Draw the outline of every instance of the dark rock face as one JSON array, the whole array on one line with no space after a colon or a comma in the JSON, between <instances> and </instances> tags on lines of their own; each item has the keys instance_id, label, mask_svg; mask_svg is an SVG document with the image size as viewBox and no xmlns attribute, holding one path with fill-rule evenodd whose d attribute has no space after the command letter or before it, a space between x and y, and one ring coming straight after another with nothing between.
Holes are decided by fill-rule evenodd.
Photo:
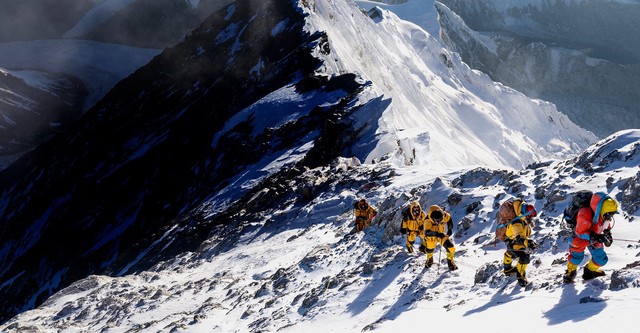
<instances>
[{"instance_id":1,"label":"dark rock face","mask_svg":"<svg viewBox=\"0 0 640 333\"><path fill-rule=\"evenodd\" d=\"M41 80L46 80L48 84L47 88L30 85L22 79L7 73L0 73L0 87L5 88L0 91L0 157L16 155L29 151L39 143L43 141L69 122L78 117L78 113L69 112L69 109L80 111L87 93L84 86L80 81L67 76L43 73L39 73ZM0 170L6 167L0 164ZM31 75L36 75L34 71Z\"/></svg>"},{"instance_id":2,"label":"dark rock face","mask_svg":"<svg viewBox=\"0 0 640 333\"><path fill-rule=\"evenodd\" d=\"M0 42L25 41L71 38L158 49L176 45L208 16L233 1L229 0L201 0L195 8L188 0L136 0L117 10L104 10L104 2L85 0L6 0L1 3L0 18ZM76 78L60 75L58 70L48 73L36 73L44 77L38 86L30 86L21 79L0 73L0 85L3 89L0 96L0 170L4 169L24 153L33 149L55 133L66 129L68 125L78 119L87 108L87 88ZM38 64L30 64L26 61L19 64L0 63L0 67L15 70L38 68ZM90 20L98 21L93 25L84 23ZM89 98L91 105L96 101Z\"/></svg>"},{"instance_id":3,"label":"dark rock face","mask_svg":"<svg viewBox=\"0 0 640 333\"><path fill-rule=\"evenodd\" d=\"M270 92L312 76L321 63L312 54L323 34L311 35L303 30L304 14L293 2L274 0L240 0L209 17L180 44L165 51L119 84L65 133L59 134L0 173L0 286L3 296L0 302L0 322L41 303L52 293L89 274L121 274L146 268L171 255L196 248L214 226L210 224L204 225L191 213L209 196L222 188L235 176L270 152L294 146L314 132L318 143L309 153L306 165L319 165L330 162L348 142L348 124L342 120L352 106L347 100L355 97L362 87L351 74L330 79L318 78L306 89L339 89L345 92L341 101L330 101L330 107L320 107L281 128L267 128L253 135L251 122L242 122L231 130L221 131L229 119ZM140 259L141 254L160 238L167 246ZM230 223L225 218L214 223ZM253 70L260 63L260 71Z\"/></svg>"}]
</instances>

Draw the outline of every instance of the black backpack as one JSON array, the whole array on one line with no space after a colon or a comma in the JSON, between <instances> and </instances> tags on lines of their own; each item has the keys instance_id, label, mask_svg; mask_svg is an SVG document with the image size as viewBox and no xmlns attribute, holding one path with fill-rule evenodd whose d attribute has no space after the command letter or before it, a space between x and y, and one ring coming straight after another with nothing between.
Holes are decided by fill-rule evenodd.
<instances>
[{"instance_id":1,"label":"black backpack","mask_svg":"<svg viewBox=\"0 0 640 333\"><path fill-rule=\"evenodd\" d=\"M579 210L583 207L590 207L590 201L594 192L587 190L582 190L573 194L571 202L568 207L565 208L564 212L563 219L567 226L571 229L575 229L577 221L577 214Z\"/></svg>"},{"instance_id":2,"label":"black backpack","mask_svg":"<svg viewBox=\"0 0 640 333\"><path fill-rule=\"evenodd\" d=\"M403 208L401 212L402 220L403 221L408 220L410 217L410 205L407 205L407 206Z\"/></svg>"}]
</instances>

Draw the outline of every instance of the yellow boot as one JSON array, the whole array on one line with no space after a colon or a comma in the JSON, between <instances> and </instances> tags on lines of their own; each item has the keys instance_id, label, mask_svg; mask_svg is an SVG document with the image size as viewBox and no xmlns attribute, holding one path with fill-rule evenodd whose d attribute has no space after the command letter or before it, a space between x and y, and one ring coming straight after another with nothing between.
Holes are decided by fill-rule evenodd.
<instances>
[{"instance_id":1,"label":"yellow boot","mask_svg":"<svg viewBox=\"0 0 640 333\"><path fill-rule=\"evenodd\" d=\"M425 264L426 268L430 268L433 264L433 253L427 253L427 260Z\"/></svg>"},{"instance_id":2,"label":"yellow boot","mask_svg":"<svg viewBox=\"0 0 640 333\"><path fill-rule=\"evenodd\" d=\"M577 265L574 264L568 261L567 268L564 275L563 276L563 282L566 283L573 283L577 274Z\"/></svg>"},{"instance_id":3,"label":"yellow boot","mask_svg":"<svg viewBox=\"0 0 640 333\"><path fill-rule=\"evenodd\" d=\"M512 266L513 258L507 254L509 252L505 252L503 259L503 265L504 269L503 271L505 275L509 276L517 273L517 268Z\"/></svg>"},{"instance_id":4,"label":"yellow boot","mask_svg":"<svg viewBox=\"0 0 640 333\"><path fill-rule=\"evenodd\" d=\"M453 271L458 269L457 265L454 262L454 256L455 250L453 248L449 248L447 254L447 261L448 267L450 271Z\"/></svg>"},{"instance_id":5,"label":"yellow boot","mask_svg":"<svg viewBox=\"0 0 640 333\"><path fill-rule=\"evenodd\" d=\"M585 266L583 274L583 279L586 280L590 280L595 278L598 277L606 275L603 271L599 269L599 265L598 267L591 259L587 265L588 266Z\"/></svg>"},{"instance_id":6,"label":"yellow boot","mask_svg":"<svg viewBox=\"0 0 640 333\"><path fill-rule=\"evenodd\" d=\"M522 264L518 263L517 267L516 265L517 271L517 280L519 285L523 287L525 287L528 283L526 276L526 270L527 264Z\"/></svg>"}]
</instances>

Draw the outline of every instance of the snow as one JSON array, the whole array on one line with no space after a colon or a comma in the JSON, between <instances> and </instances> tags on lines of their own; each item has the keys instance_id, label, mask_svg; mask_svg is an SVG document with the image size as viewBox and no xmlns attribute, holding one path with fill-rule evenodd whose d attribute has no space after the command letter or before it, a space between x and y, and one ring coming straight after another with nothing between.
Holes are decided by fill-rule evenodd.
<instances>
[{"instance_id":1,"label":"snow","mask_svg":"<svg viewBox=\"0 0 640 333\"><path fill-rule=\"evenodd\" d=\"M491 203L504 189L499 182L489 182L483 187L471 182L461 188L453 188L451 182L467 169L436 174L419 167L397 168L391 186L378 186L367 192L348 187L317 197L299 209L284 207L246 226L229 247L223 239L213 240L198 253L186 254L153 270L119 277L91 276L57 293L36 310L27 311L15 318L32 329L44 332L74 332L89 331L124 332L135 330L143 332L169 331L198 332L344 332L364 331L381 332L411 331L425 325L434 330L473 328L495 332L540 332L617 330L634 333L634 315L639 309L640 288L611 289L611 275L637 260L638 244L618 239L640 240L640 230L634 226L640 216L620 215L616 220L613 245L606 250L611 261L604 267L607 277L585 282L578 278L575 284L563 285L561 281L568 242L558 235L562 227L557 223L561 209L539 215L534 236L543 245L533 256L527 272L532 287L523 288L500 272L504 245L491 242ZM399 219L397 211L405 201L398 194L413 192L424 205L440 203L453 192L460 192L470 200L481 200L484 204L471 228L462 233L458 221L466 215L464 206L451 207L457 231L454 235L458 271L448 272L443 262L425 270L423 254L407 254L404 249L404 238L397 232L387 239L387 232ZM550 182L558 182L558 187L577 188L588 181L593 191L605 190L606 178L613 176L624 178L633 175L637 170L618 168L612 163L604 173L566 177L574 172L561 168L562 160L540 170L525 170L517 173L515 179L527 185L524 191L542 214L542 204L530 195L536 188ZM379 211L380 218L362 233L350 234L352 216L350 203L364 195ZM634 130L611 138L610 148L629 153L640 133ZM358 164L345 160L324 171L334 173L339 169L359 172L380 166ZM478 271L488 263L500 268L487 282L475 282ZM637 165L639 156L633 156L627 164ZM11 328L11 321L0 329ZM636 271L635 282L640 276Z\"/></svg>"},{"instance_id":2,"label":"snow","mask_svg":"<svg viewBox=\"0 0 640 333\"><path fill-rule=\"evenodd\" d=\"M55 81L49 78L41 72L35 71L25 70L23 71L6 71L12 75L21 79L28 85L38 88L42 90L47 90L53 83Z\"/></svg>"},{"instance_id":3,"label":"snow","mask_svg":"<svg viewBox=\"0 0 640 333\"><path fill-rule=\"evenodd\" d=\"M408 0L405 2L398 4L385 4L384 1L367 1L357 0L356 3L365 10L369 10L376 6L394 13L401 19L405 21L414 23L418 25L436 39L439 39L439 35L440 28L437 19L437 13L434 6L434 0Z\"/></svg>"},{"instance_id":4,"label":"snow","mask_svg":"<svg viewBox=\"0 0 640 333\"><path fill-rule=\"evenodd\" d=\"M347 94L343 91L339 90L330 92L324 92L308 94L298 94L294 85L288 85L269 94L247 108L239 112L229 120L225 124L224 128L218 132L212 141L211 147L217 146L220 137L230 131L240 123L249 121L253 128L252 136L263 133L266 128L278 128L303 116L307 115L317 106L325 107L329 105L320 105L319 101L333 100L337 101Z\"/></svg>"},{"instance_id":5,"label":"snow","mask_svg":"<svg viewBox=\"0 0 640 333\"><path fill-rule=\"evenodd\" d=\"M284 20L279 23L274 28L271 32L271 36L275 36L277 35L285 29L288 24L288 20Z\"/></svg>"},{"instance_id":6,"label":"snow","mask_svg":"<svg viewBox=\"0 0 640 333\"><path fill-rule=\"evenodd\" d=\"M81 40L64 39L66 40L45 40L25 42L10 42L0 43L0 67L10 70L12 74L27 80L36 79L43 84L47 83L30 73L37 71L68 74L78 78L88 87L89 95L85 103L85 110L92 106L110 90L116 83L147 63L162 51L156 49L138 48L121 45Z\"/></svg>"},{"instance_id":7,"label":"snow","mask_svg":"<svg viewBox=\"0 0 640 333\"><path fill-rule=\"evenodd\" d=\"M467 68L455 53L447 51L433 35L387 11L377 23L354 14L348 3L317 0L310 28L327 31L333 52L324 70L333 74L357 68L362 78L372 82L363 93L362 101L377 99L389 106L377 118L365 104L353 119L359 124L370 124L375 133L366 134L357 157L341 158L335 164L306 172L317 183L338 174L366 175L376 174L384 181L375 181L372 188L354 188L347 178L307 202L265 208L263 216L252 221L232 221L228 229L215 230L196 253L186 253L146 271L116 277L90 276L51 296L45 303L0 325L0 329L46 332L361 332L386 332L471 329L482 332L554 332L572 330L583 332L611 330L634 332L634 315L640 307L640 272L623 268L638 260L640 231L636 226L640 213L618 215L614 231L614 244L606 250L610 258L604 278L567 285L561 284L568 242L558 221L565 201L558 202L555 210L543 210L547 198L535 199L537 189L570 191L585 188L621 196L620 180L635 177L640 157L632 155L640 139L639 130L622 131L588 148L582 159L597 158L598 172L586 173L570 158L583 151L594 137L572 124L549 103L530 99L507 87L491 82L486 75ZM534 236L542 245L526 270L532 287L522 288L500 272L505 245L491 242L495 202L500 195L514 196L513 185L540 210ZM454 238L458 271L449 272L440 260L430 269L424 269L425 255L405 253L403 237L397 231L400 208L412 199L419 199L424 208L432 204L446 204L456 224ZM225 124L221 134L248 120L257 134L266 127L280 127L287 122L283 110L295 107L299 113L310 112L317 96L300 94L286 85L247 108ZM293 149L274 153L229 181L226 189L212 195L202 216L215 215L261 179L302 158L312 145L311 139ZM362 233L352 234L352 202L365 196L380 212L373 224ZM634 282L628 289L611 288L612 274L626 271ZM0 59L12 48L33 57L28 45L0 45ZM477 274L490 264L498 268L486 281L476 282ZM454 184L456 180L475 171L497 174L486 179L479 176ZM446 200L453 193L463 196L460 205L449 205ZM528 162L547 161L546 167L522 169ZM139 257L160 246L170 230ZM480 209L468 211L467 207L479 201ZM625 158L611 162L612 151ZM142 141L132 143L132 147L148 147ZM465 231L464 220L472 221ZM335 100L343 93L333 91ZM613 178L616 186L606 187Z\"/></svg>"},{"instance_id":8,"label":"snow","mask_svg":"<svg viewBox=\"0 0 640 333\"><path fill-rule=\"evenodd\" d=\"M356 156L367 163L391 157L396 165L428 165L435 168L457 167L464 165L482 165L500 168L520 168L545 158L561 158L576 153L595 140L595 136L574 125L550 103L531 99L510 88L494 82L485 74L472 70L460 60L459 55L446 50L440 42L417 25L400 19L395 13L378 9L381 17L376 22L354 10L354 5L347 2L318 1L314 5L309 18L309 31L327 31L331 47L331 55L318 54L326 61L324 71L331 74L349 71L361 74L364 80L372 82L371 94L390 99L390 105L378 119L376 134L376 147L364 156ZM361 112L354 116L363 122L372 118L367 112Z\"/></svg>"},{"instance_id":9,"label":"snow","mask_svg":"<svg viewBox=\"0 0 640 333\"><path fill-rule=\"evenodd\" d=\"M532 7L543 8L543 6L552 4L561 1L568 5L572 3L577 3L577 4L585 2L587 0L553 0L549 1L537 0L492 0L493 5L497 9L502 11L506 11L513 8L522 8L530 6ZM606 0L607 2L611 2L625 4L640 4L640 2L636 0Z\"/></svg>"}]
</instances>

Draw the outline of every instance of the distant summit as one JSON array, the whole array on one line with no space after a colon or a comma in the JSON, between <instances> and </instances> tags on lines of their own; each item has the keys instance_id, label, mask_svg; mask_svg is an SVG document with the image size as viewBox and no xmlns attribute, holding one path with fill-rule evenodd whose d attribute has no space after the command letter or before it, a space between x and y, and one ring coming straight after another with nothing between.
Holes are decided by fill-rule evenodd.
<instances>
[{"instance_id":1,"label":"distant summit","mask_svg":"<svg viewBox=\"0 0 640 333\"><path fill-rule=\"evenodd\" d=\"M552 102L575 123L603 138L620 130L640 127L640 39L638 35L637 19L640 15L640 5L631 1L515 1L494 0L477 2L461 0L441 0L435 2L439 17L442 39L452 50L458 52L464 61L474 68L486 73L493 79L520 91L533 98L540 98Z\"/></svg>"}]
</instances>

